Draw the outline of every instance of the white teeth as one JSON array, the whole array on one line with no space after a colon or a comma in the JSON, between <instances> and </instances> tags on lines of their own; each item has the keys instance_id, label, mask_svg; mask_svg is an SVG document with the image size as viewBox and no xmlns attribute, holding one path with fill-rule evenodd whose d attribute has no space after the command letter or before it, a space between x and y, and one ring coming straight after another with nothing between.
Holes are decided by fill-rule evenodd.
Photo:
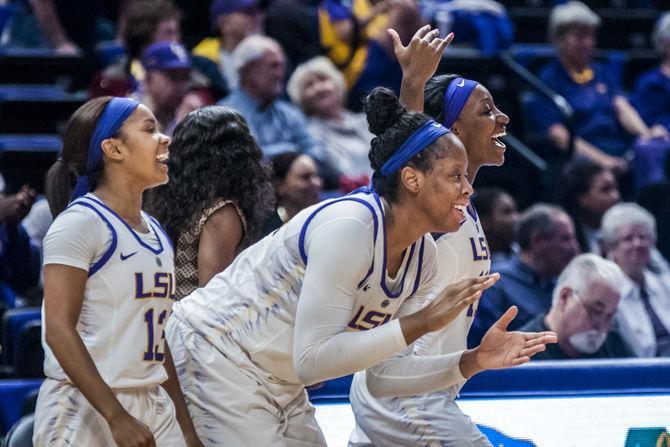
<instances>
[{"instance_id":1,"label":"white teeth","mask_svg":"<svg viewBox=\"0 0 670 447\"><path fill-rule=\"evenodd\" d=\"M455 205L454 206L454 207L463 213L465 213L467 207L463 205L457 205L459 204Z\"/></svg>"},{"instance_id":2,"label":"white teeth","mask_svg":"<svg viewBox=\"0 0 670 447\"><path fill-rule=\"evenodd\" d=\"M156 160L159 162L166 162L168 159L168 155L166 152L165 154L161 154L156 157Z\"/></svg>"},{"instance_id":3,"label":"white teeth","mask_svg":"<svg viewBox=\"0 0 670 447\"><path fill-rule=\"evenodd\" d=\"M499 138L507 135L505 130L502 131L492 136L493 139Z\"/></svg>"}]
</instances>

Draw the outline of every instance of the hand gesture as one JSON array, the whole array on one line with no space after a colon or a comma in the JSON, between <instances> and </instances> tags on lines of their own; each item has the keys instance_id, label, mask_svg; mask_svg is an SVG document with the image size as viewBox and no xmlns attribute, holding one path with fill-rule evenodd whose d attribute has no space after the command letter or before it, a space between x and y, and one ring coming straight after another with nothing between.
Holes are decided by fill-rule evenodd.
<instances>
[{"instance_id":1,"label":"hand gesture","mask_svg":"<svg viewBox=\"0 0 670 447\"><path fill-rule=\"evenodd\" d=\"M453 32L443 38L439 38L439 30L435 29L431 29L431 25L425 25L416 32L407 46L403 46L398 33L393 29L389 29L388 32L393 42L394 50L397 59L402 69L404 78L410 78L414 80L418 83L424 84L433 76L436 71L444 51L454 38Z\"/></svg>"},{"instance_id":2,"label":"hand gesture","mask_svg":"<svg viewBox=\"0 0 670 447\"><path fill-rule=\"evenodd\" d=\"M464 310L479 300L483 291L490 287L497 282L500 277L498 273L488 275L460 281L447 287L440 297L433 300L423 309L430 320L431 331L439 330L451 323Z\"/></svg>"},{"instance_id":3,"label":"hand gesture","mask_svg":"<svg viewBox=\"0 0 670 447\"><path fill-rule=\"evenodd\" d=\"M35 201L36 194L34 190L27 185L24 185L19 192L14 195L0 197L0 223L18 224L29 212Z\"/></svg>"},{"instance_id":4,"label":"hand gesture","mask_svg":"<svg viewBox=\"0 0 670 447\"><path fill-rule=\"evenodd\" d=\"M125 413L110 421L109 424L113 439L118 447L157 447L153 435L148 427L127 413Z\"/></svg>"},{"instance_id":5,"label":"hand gesture","mask_svg":"<svg viewBox=\"0 0 670 447\"><path fill-rule=\"evenodd\" d=\"M518 366L529 361L532 356L546 349L546 343L557 343L557 335L553 332L532 333L515 331L508 333L507 328L518 312L517 306L512 306L503 315L485 334L477 351L477 364L483 369L494 369Z\"/></svg>"}]
</instances>

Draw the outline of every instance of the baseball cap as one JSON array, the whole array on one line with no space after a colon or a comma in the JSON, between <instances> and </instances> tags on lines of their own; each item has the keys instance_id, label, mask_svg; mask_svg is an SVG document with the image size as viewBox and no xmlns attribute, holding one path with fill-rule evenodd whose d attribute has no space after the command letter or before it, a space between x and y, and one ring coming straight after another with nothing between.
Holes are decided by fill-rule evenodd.
<instances>
[{"instance_id":1,"label":"baseball cap","mask_svg":"<svg viewBox=\"0 0 670 447\"><path fill-rule=\"evenodd\" d=\"M141 62L145 70L160 70L183 69L191 69L191 62L187 51L181 44L169 41L163 41L151 45L144 51L141 58Z\"/></svg>"},{"instance_id":2,"label":"baseball cap","mask_svg":"<svg viewBox=\"0 0 670 447\"><path fill-rule=\"evenodd\" d=\"M259 0L214 0L211 5L210 10L210 17L214 22L220 15L229 14L240 11L253 6L258 5Z\"/></svg>"}]
</instances>

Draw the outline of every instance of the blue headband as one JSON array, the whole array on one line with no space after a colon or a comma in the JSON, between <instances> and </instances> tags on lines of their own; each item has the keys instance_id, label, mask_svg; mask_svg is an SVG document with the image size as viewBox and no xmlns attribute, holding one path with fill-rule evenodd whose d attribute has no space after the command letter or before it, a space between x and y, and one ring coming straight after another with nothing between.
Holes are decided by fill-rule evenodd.
<instances>
[{"instance_id":1,"label":"blue headband","mask_svg":"<svg viewBox=\"0 0 670 447\"><path fill-rule=\"evenodd\" d=\"M444 95L443 110L443 116L442 125L450 129L458 118L469 97L474 89L478 84L478 82L461 78L460 77L453 80L449 85Z\"/></svg>"},{"instance_id":2,"label":"blue headband","mask_svg":"<svg viewBox=\"0 0 670 447\"><path fill-rule=\"evenodd\" d=\"M450 132L448 129L433 120L431 120L413 133L395 152L382 166L380 170L381 176L386 177L396 172L417 154L424 149L441 136Z\"/></svg>"},{"instance_id":3,"label":"blue headband","mask_svg":"<svg viewBox=\"0 0 670 447\"><path fill-rule=\"evenodd\" d=\"M89 175L99 166L102 161L102 141L106 139L111 138L116 134L126 120L134 111L138 107L140 103L134 100L128 98L114 97L107 104L99 120L91 139L88 151L85 174L78 176L70 201L87 194L90 190L90 186Z\"/></svg>"}]
</instances>

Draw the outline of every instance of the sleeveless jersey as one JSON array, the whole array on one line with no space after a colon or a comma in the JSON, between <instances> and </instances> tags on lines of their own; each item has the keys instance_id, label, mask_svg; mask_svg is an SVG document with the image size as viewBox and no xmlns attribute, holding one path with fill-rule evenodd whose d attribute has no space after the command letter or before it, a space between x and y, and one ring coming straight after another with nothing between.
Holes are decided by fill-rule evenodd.
<instances>
[{"instance_id":1,"label":"sleeveless jersey","mask_svg":"<svg viewBox=\"0 0 670 447\"><path fill-rule=\"evenodd\" d=\"M235 260L225 271L218 274L204 287L174 304L174 315L224 353L228 343L237 344L249 357L252 362L266 372L277 382L287 384L301 384L293 366L292 350L296 311L309 255L306 250L306 241L313 230L313 219L325 210L345 216L353 210L359 218L366 221L373 235L373 260L368 270L362 272L357 288L350 293L356 298L347 330L354 331L372 329L391 320L403 301L413 295L434 274L435 246L429 235L423 236L407 249L401 267L392 282L386 274L384 213L380 197L373 191L363 190L344 197L320 203L303 210L281 228L239 254ZM347 247L347 240L342 240L343 250L357 251L357 247Z\"/></svg>"},{"instance_id":2,"label":"sleeveless jersey","mask_svg":"<svg viewBox=\"0 0 670 447\"><path fill-rule=\"evenodd\" d=\"M142 216L150 231L147 235L135 231L120 217L92 194L88 194L76 200L56 218L50 230L59 229L59 221L72 212L83 212L89 215L90 225L99 225L108 236L104 247L100 247L101 257L90 261L81 312L76 328L104 381L112 388L128 388L153 386L165 382L167 375L163 367L164 353L164 327L170 315L175 292L173 260L173 250L169 239L157 221L143 212ZM43 344L45 352L45 373L47 377L58 380L67 380L67 376L44 340L43 329ZM67 253L56 253L57 257L67 258Z\"/></svg>"}]
</instances>

